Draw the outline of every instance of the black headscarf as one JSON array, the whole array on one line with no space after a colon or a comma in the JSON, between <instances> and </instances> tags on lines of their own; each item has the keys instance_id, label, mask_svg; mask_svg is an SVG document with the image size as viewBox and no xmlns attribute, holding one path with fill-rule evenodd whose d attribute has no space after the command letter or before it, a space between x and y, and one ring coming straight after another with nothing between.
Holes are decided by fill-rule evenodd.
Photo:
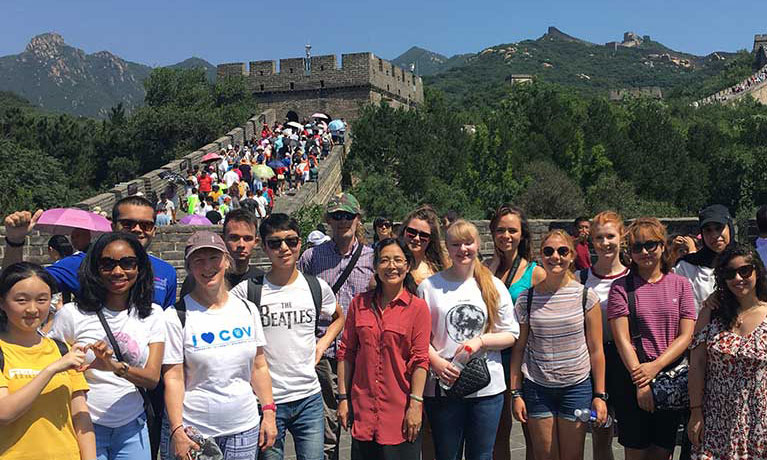
<instances>
[{"instance_id":1,"label":"black headscarf","mask_svg":"<svg viewBox=\"0 0 767 460\"><path fill-rule=\"evenodd\" d=\"M726 224L729 230L730 237L730 241L727 246L728 248L735 245L735 230L733 220L726 207L722 205L712 205L703 209L699 214L699 229L702 233L703 227L707 224L713 222ZM705 238L702 238L703 248L697 252L685 255L681 260L695 266L702 266L710 268L714 268L714 260L718 254L706 245Z\"/></svg>"}]
</instances>

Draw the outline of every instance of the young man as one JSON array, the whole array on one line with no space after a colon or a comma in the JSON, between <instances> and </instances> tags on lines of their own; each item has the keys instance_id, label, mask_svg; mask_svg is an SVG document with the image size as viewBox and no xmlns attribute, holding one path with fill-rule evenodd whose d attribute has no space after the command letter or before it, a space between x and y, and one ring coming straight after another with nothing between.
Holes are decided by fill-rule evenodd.
<instances>
[{"instance_id":1,"label":"young man","mask_svg":"<svg viewBox=\"0 0 767 460\"><path fill-rule=\"evenodd\" d=\"M323 353L332 343L343 327L343 314L329 285L323 280L301 274L295 267L302 247L298 222L285 214L277 213L262 221L259 231L263 250L271 262L271 269L260 281L261 289L260 298L254 298L252 280L242 282L230 291L236 296L255 302L259 308L266 341L265 352L271 376L274 400L277 405L276 417L278 433L276 443L262 454L265 460L282 460L284 456L284 443L286 430L290 431L294 441L297 457L306 460L323 460L324 414L321 388L315 368ZM317 340L315 335L319 312L333 320L322 337ZM316 288L312 293L312 282Z\"/></svg>"},{"instance_id":2,"label":"young man","mask_svg":"<svg viewBox=\"0 0 767 460\"><path fill-rule=\"evenodd\" d=\"M358 228L361 224L361 211L359 203L355 197L348 193L343 193L331 198L326 209L326 220L331 229L332 240L306 250L299 259L298 268L302 273L317 276L331 285L338 301L345 314L354 295L367 291L375 274L373 266L373 249L357 239ZM337 403L336 398L337 386L335 343L319 363L317 369L325 405L325 460L337 460L339 452L340 427L336 417ZM348 266L352 266L345 279L340 279Z\"/></svg>"},{"instance_id":3,"label":"young man","mask_svg":"<svg viewBox=\"0 0 767 460\"><path fill-rule=\"evenodd\" d=\"M225 218L223 228L223 238L234 263L231 269L225 276L229 287L234 287L244 280L256 278L265 274L262 270L250 264L251 256L259 242L257 231L258 225L256 217L245 209L238 209L230 212ZM194 289L194 278L187 275L181 288L180 299Z\"/></svg>"},{"instance_id":4,"label":"young man","mask_svg":"<svg viewBox=\"0 0 767 460\"><path fill-rule=\"evenodd\" d=\"M156 231L154 206L146 198L139 196L128 196L116 202L112 210L112 231L133 233L145 248L149 247ZM22 261L22 252L26 235L33 230L36 223L42 213L41 209L33 215L27 211L15 212L5 218L7 237L3 266L6 267L13 263ZM150 254L149 258L152 266L154 278L154 302L164 308L173 305L176 299L177 277L175 269L168 263ZM81 290L78 278L78 270L85 256L85 252L79 252L64 258L46 268L57 281L61 290L76 294Z\"/></svg>"},{"instance_id":5,"label":"young man","mask_svg":"<svg viewBox=\"0 0 767 460\"><path fill-rule=\"evenodd\" d=\"M591 267L591 260L589 244L590 228L590 222L588 218L584 217L577 217L574 222L574 236L576 244L576 252L575 265L577 270L582 270Z\"/></svg>"}]
</instances>

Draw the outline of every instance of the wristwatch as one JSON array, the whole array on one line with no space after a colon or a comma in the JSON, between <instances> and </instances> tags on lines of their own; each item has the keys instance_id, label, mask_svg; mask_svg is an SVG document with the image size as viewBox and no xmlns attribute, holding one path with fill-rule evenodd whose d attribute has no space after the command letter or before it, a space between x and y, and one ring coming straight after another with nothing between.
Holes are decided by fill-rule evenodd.
<instances>
[{"instance_id":1,"label":"wristwatch","mask_svg":"<svg viewBox=\"0 0 767 460\"><path fill-rule=\"evenodd\" d=\"M127 363L123 362L118 362L118 365L121 367L113 373L119 377L124 377L125 375L128 371L130 366Z\"/></svg>"},{"instance_id":2,"label":"wristwatch","mask_svg":"<svg viewBox=\"0 0 767 460\"><path fill-rule=\"evenodd\" d=\"M348 398L348 395L346 394L337 394L336 397L336 401L338 402L349 399Z\"/></svg>"},{"instance_id":3,"label":"wristwatch","mask_svg":"<svg viewBox=\"0 0 767 460\"><path fill-rule=\"evenodd\" d=\"M520 397L522 397L522 391L519 389L512 389L508 391L510 392L509 393L513 400L514 399Z\"/></svg>"},{"instance_id":4,"label":"wristwatch","mask_svg":"<svg viewBox=\"0 0 767 460\"><path fill-rule=\"evenodd\" d=\"M594 398L598 398L604 400L602 401L607 401L609 398L609 394L605 392L606 393L602 393L594 392L593 395Z\"/></svg>"}]
</instances>

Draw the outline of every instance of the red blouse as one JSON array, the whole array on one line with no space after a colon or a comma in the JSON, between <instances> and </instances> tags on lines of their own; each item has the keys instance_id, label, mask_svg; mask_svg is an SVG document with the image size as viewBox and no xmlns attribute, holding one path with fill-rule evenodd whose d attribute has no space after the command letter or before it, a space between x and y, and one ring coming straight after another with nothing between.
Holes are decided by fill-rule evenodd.
<instances>
[{"instance_id":1,"label":"red blouse","mask_svg":"<svg viewBox=\"0 0 767 460\"><path fill-rule=\"evenodd\" d=\"M383 445L396 445L405 442L402 430L410 392L410 380L413 372L419 367L429 370L428 352L431 330L430 312L425 301L405 291L385 307L382 313L373 306L374 293L370 291L354 297L348 311L342 336L337 355L337 359L355 363L350 394L351 411L353 416L352 436L359 441L374 441Z\"/></svg>"}]
</instances>

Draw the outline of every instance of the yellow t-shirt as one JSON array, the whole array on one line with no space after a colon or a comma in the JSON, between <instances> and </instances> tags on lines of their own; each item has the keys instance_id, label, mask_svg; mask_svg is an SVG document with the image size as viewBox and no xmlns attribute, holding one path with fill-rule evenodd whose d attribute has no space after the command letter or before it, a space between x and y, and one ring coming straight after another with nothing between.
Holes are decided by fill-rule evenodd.
<instances>
[{"instance_id":1,"label":"yellow t-shirt","mask_svg":"<svg viewBox=\"0 0 767 460\"><path fill-rule=\"evenodd\" d=\"M71 415L72 392L89 389L83 374L72 370L58 373L53 377L28 410L20 417L8 425L0 425L0 460L80 460L79 448L75 435ZM34 378L42 369L59 359L61 355L54 341L44 337L41 343L33 347L23 347L0 340L0 347L3 352L5 364L0 377L0 387L7 387L10 393L16 392Z\"/></svg>"}]
</instances>

